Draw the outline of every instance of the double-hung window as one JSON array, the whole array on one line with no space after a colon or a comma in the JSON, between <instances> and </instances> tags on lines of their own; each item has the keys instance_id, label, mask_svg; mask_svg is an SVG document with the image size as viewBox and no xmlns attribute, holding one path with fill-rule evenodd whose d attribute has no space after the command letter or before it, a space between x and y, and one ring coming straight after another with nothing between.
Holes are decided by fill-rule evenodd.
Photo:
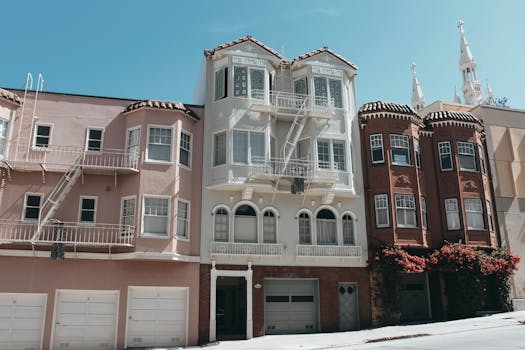
<instances>
[{"instance_id":1,"label":"double-hung window","mask_svg":"<svg viewBox=\"0 0 525 350\"><path fill-rule=\"evenodd\" d=\"M299 238L299 244L312 244L311 227L311 221L310 217L307 213L303 212L301 213L300 213L298 218Z\"/></svg>"},{"instance_id":2,"label":"double-hung window","mask_svg":"<svg viewBox=\"0 0 525 350\"><path fill-rule=\"evenodd\" d=\"M483 147L482 146L478 144L478 149L480 164L481 172L484 174L486 174L486 171L484 157Z\"/></svg>"},{"instance_id":3,"label":"double-hung window","mask_svg":"<svg viewBox=\"0 0 525 350\"><path fill-rule=\"evenodd\" d=\"M136 196L131 197L126 197L122 199L121 210L121 230L122 234L134 234L135 223L136 201Z\"/></svg>"},{"instance_id":4,"label":"double-hung window","mask_svg":"<svg viewBox=\"0 0 525 350\"><path fill-rule=\"evenodd\" d=\"M426 197L420 197L421 203L422 224L422 228L426 230L427 228L428 230L428 225L427 206Z\"/></svg>"},{"instance_id":5,"label":"double-hung window","mask_svg":"<svg viewBox=\"0 0 525 350\"><path fill-rule=\"evenodd\" d=\"M215 99L216 101L227 97L227 90L228 86L227 82L228 78L228 68L224 67L215 72Z\"/></svg>"},{"instance_id":6,"label":"double-hung window","mask_svg":"<svg viewBox=\"0 0 525 350\"><path fill-rule=\"evenodd\" d=\"M34 146L37 147L47 148L49 146L51 134L51 125L40 124L36 124L35 131L34 142Z\"/></svg>"},{"instance_id":7,"label":"double-hung window","mask_svg":"<svg viewBox=\"0 0 525 350\"><path fill-rule=\"evenodd\" d=\"M42 202L42 195L30 193L26 193L25 196L23 215L23 220L38 220L39 218L40 210Z\"/></svg>"},{"instance_id":8,"label":"double-hung window","mask_svg":"<svg viewBox=\"0 0 525 350\"><path fill-rule=\"evenodd\" d=\"M465 198L464 201L466 215L467 221L467 229L472 230L484 230L485 228L484 222L482 202L480 198Z\"/></svg>"},{"instance_id":9,"label":"double-hung window","mask_svg":"<svg viewBox=\"0 0 525 350\"><path fill-rule=\"evenodd\" d=\"M168 236L169 208L169 198L159 197L153 197L145 196L144 199L143 222L143 234L153 236Z\"/></svg>"},{"instance_id":10,"label":"double-hung window","mask_svg":"<svg viewBox=\"0 0 525 350\"><path fill-rule=\"evenodd\" d=\"M414 138L413 141L414 144L415 160L416 167L420 168L421 166L421 155L420 144L418 139Z\"/></svg>"},{"instance_id":11,"label":"double-hung window","mask_svg":"<svg viewBox=\"0 0 525 350\"><path fill-rule=\"evenodd\" d=\"M86 151L100 152L102 148L103 133L103 129L97 128L90 128L87 130Z\"/></svg>"},{"instance_id":12,"label":"double-hung window","mask_svg":"<svg viewBox=\"0 0 525 350\"><path fill-rule=\"evenodd\" d=\"M403 135L391 134L390 137L390 143L392 158L392 164L399 165L411 165L409 146L409 138L407 135Z\"/></svg>"},{"instance_id":13,"label":"double-hung window","mask_svg":"<svg viewBox=\"0 0 525 350\"><path fill-rule=\"evenodd\" d=\"M370 145L372 161L372 164L375 164L384 163L384 157L383 138L382 134L371 134L370 137Z\"/></svg>"},{"instance_id":14,"label":"double-hung window","mask_svg":"<svg viewBox=\"0 0 525 350\"><path fill-rule=\"evenodd\" d=\"M247 97L255 99L264 99L265 93L264 89L265 87L265 69L250 68L245 66L234 66L234 97Z\"/></svg>"},{"instance_id":15,"label":"double-hung window","mask_svg":"<svg viewBox=\"0 0 525 350\"><path fill-rule=\"evenodd\" d=\"M461 170L473 171L477 170L476 166L474 144L470 142L464 142L458 141L457 144L460 167Z\"/></svg>"},{"instance_id":16,"label":"double-hung window","mask_svg":"<svg viewBox=\"0 0 525 350\"><path fill-rule=\"evenodd\" d=\"M179 200L177 207L177 227L176 236L182 238L189 238L189 202Z\"/></svg>"},{"instance_id":17,"label":"double-hung window","mask_svg":"<svg viewBox=\"0 0 525 350\"><path fill-rule=\"evenodd\" d=\"M396 215L397 225L399 227L417 227L416 215L416 211L415 200L414 195L410 194L395 194Z\"/></svg>"},{"instance_id":18,"label":"double-hung window","mask_svg":"<svg viewBox=\"0 0 525 350\"><path fill-rule=\"evenodd\" d=\"M149 136L148 137L147 160L152 161L167 162L171 162L172 136L172 128L154 127L149 127L148 132Z\"/></svg>"},{"instance_id":19,"label":"double-hung window","mask_svg":"<svg viewBox=\"0 0 525 350\"><path fill-rule=\"evenodd\" d=\"M374 196L375 215L376 227L378 228L389 227L388 200L388 194L379 194Z\"/></svg>"},{"instance_id":20,"label":"double-hung window","mask_svg":"<svg viewBox=\"0 0 525 350\"><path fill-rule=\"evenodd\" d=\"M215 211L214 216L214 227L215 225L214 231L215 241L228 241L229 231L229 216L228 211L224 208L220 208Z\"/></svg>"},{"instance_id":21,"label":"double-hung window","mask_svg":"<svg viewBox=\"0 0 525 350\"><path fill-rule=\"evenodd\" d=\"M222 165L226 164L226 132L220 132L215 134L214 135L214 142L213 161L213 165L216 166Z\"/></svg>"},{"instance_id":22,"label":"double-hung window","mask_svg":"<svg viewBox=\"0 0 525 350\"><path fill-rule=\"evenodd\" d=\"M342 95L342 84L341 80L337 79L331 79L324 77L314 77L315 103L317 106L343 108Z\"/></svg>"},{"instance_id":23,"label":"double-hung window","mask_svg":"<svg viewBox=\"0 0 525 350\"><path fill-rule=\"evenodd\" d=\"M489 225L489 229L492 233L494 230L494 219L492 213L492 209L491 204L487 199L486 201L486 206L488 221Z\"/></svg>"},{"instance_id":24,"label":"double-hung window","mask_svg":"<svg viewBox=\"0 0 525 350\"><path fill-rule=\"evenodd\" d=\"M438 142L438 146L440 163L440 167L441 171L448 171L453 170L452 154L451 149L451 145L449 141L441 141L443 142Z\"/></svg>"},{"instance_id":25,"label":"double-hung window","mask_svg":"<svg viewBox=\"0 0 525 350\"><path fill-rule=\"evenodd\" d=\"M9 122L7 120L1 119L0 120L0 156L5 156L6 154L7 139Z\"/></svg>"},{"instance_id":26,"label":"double-hung window","mask_svg":"<svg viewBox=\"0 0 525 350\"><path fill-rule=\"evenodd\" d=\"M235 130L233 132L233 162L240 164L255 164L264 162L265 158L265 134L261 132L254 132Z\"/></svg>"},{"instance_id":27,"label":"double-hung window","mask_svg":"<svg viewBox=\"0 0 525 350\"><path fill-rule=\"evenodd\" d=\"M451 198L449 199L445 199L445 203L447 227L448 230L456 230L460 229L460 220L459 213L458 200L455 198Z\"/></svg>"},{"instance_id":28,"label":"double-hung window","mask_svg":"<svg viewBox=\"0 0 525 350\"><path fill-rule=\"evenodd\" d=\"M96 206L97 198L88 196L80 196L80 202L79 223L94 223L96 216Z\"/></svg>"},{"instance_id":29,"label":"double-hung window","mask_svg":"<svg viewBox=\"0 0 525 350\"><path fill-rule=\"evenodd\" d=\"M191 134L189 134L185 132L181 132L180 139L179 161L179 164L189 168L191 167Z\"/></svg>"},{"instance_id":30,"label":"double-hung window","mask_svg":"<svg viewBox=\"0 0 525 350\"><path fill-rule=\"evenodd\" d=\"M317 142L318 168L323 169L331 169L345 171L346 169L346 161L345 142L341 140L318 139Z\"/></svg>"}]
</instances>

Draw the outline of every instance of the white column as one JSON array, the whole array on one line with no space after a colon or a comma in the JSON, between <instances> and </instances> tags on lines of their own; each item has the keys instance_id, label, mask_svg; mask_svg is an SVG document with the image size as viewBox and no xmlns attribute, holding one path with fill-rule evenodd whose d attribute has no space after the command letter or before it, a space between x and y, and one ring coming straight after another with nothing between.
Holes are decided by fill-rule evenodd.
<instances>
[{"instance_id":1,"label":"white column","mask_svg":"<svg viewBox=\"0 0 525 350\"><path fill-rule=\"evenodd\" d=\"M210 311L209 334L209 342L213 342L216 341L216 291L217 271L215 267L215 260L212 260L212 267L210 275Z\"/></svg>"},{"instance_id":2,"label":"white column","mask_svg":"<svg viewBox=\"0 0 525 350\"><path fill-rule=\"evenodd\" d=\"M253 338L253 330L252 307L252 289L253 291L252 283L253 271L251 268L252 263L249 260L248 265L248 269L246 273L245 280L246 278L247 296L246 305L247 309L246 316L247 314L246 329L246 338L249 339Z\"/></svg>"}]
</instances>

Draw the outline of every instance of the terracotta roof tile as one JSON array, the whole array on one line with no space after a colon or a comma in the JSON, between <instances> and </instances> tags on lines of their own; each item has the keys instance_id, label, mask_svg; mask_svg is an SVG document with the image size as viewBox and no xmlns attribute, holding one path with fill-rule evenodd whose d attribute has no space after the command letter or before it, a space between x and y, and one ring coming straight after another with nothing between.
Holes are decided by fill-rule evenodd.
<instances>
[{"instance_id":1,"label":"terracotta roof tile","mask_svg":"<svg viewBox=\"0 0 525 350\"><path fill-rule=\"evenodd\" d=\"M341 56L337 54L325 46L325 47L310 52L299 56L292 61L292 64L300 61L314 56L325 52L330 54L356 70L359 69L355 65Z\"/></svg>"},{"instance_id":2,"label":"terracotta roof tile","mask_svg":"<svg viewBox=\"0 0 525 350\"><path fill-rule=\"evenodd\" d=\"M483 122L471 113L467 112L452 111L448 110L444 110L442 111L432 112L427 114L424 118L425 123L430 123L440 121L453 120L471 123L475 123L483 126Z\"/></svg>"},{"instance_id":3,"label":"terracotta roof tile","mask_svg":"<svg viewBox=\"0 0 525 350\"><path fill-rule=\"evenodd\" d=\"M275 56L281 60L285 60L287 59L276 51L249 35L245 36L245 37L220 45L213 49L204 51L204 56L208 57L223 49L231 47L235 45L249 41L257 45Z\"/></svg>"},{"instance_id":4,"label":"terracotta roof tile","mask_svg":"<svg viewBox=\"0 0 525 350\"><path fill-rule=\"evenodd\" d=\"M196 119L200 119L193 111L189 109L182 103L174 101L145 100L137 101L127 106L123 113L127 113L138 110L144 108L166 110L177 110L181 111L190 116Z\"/></svg>"},{"instance_id":5,"label":"terracotta roof tile","mask_svg":"<svg viewBox=\"0 0 525 350\"><path fill-rule=\"evenodd\" d=\"M394 113L410 115L414 116L419 117L415 111L409 105L405 104L399 104L390 102L378 101L374 101L376 102L371 102L363 104L360 108L358 113L360 114L382 112L390 112Z\"/></svg>"},{"instance_id":6,"label":"terracotta roof tile","mask_svg":"<svg viewBox=\"0 0 525 350\"><path fill-rule=\"evenodd\" d=\"M12 103L19 105L22 103L20 98L15 94L7 90L0 88L0 98L2 98Z\"/></svg>"}]
</instances>

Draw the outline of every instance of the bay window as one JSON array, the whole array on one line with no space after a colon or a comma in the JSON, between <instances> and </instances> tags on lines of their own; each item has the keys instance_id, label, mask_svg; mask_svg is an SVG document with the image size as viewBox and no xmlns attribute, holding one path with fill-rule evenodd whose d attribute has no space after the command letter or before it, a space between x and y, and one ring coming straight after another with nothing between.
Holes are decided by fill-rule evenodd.
<instances>
[{"instance_id":1,"label":"bay window","mask_svg":"<svg viewBox=\"0 0 525 350\"><path fill-rule=\"evenodd\" d=\"M377 228L389 227L389 223L388 202L388 194L379 194L374 196L375 218Z\"/></svg>"},{"instance_id":2,"label":"bay window","mask_svg":"<svg viewBox=\"0 0 525 350\"><path fill-rule=\"evenodd\" d=\"M331 169L345 171L346 169L346 158L345 143L343 140L323 139L318 139L317 142L318 168L323 169Z\"/></svg>"},{"instance_id":3,"label":"bay window","mask_svg":"<svg viewBox=\"0 0 525 350\"><path fill-rule=\"evenodd\" d=\"M453 170L453 164L452 159L451 146L449 141L445 141L441 142L438 142L438 146L440 162L440 167L441 171L448 171Z\"/></svg>"},{"instance_id":4,"label":"bay window","mask_svg":"<svg viewBox=\"0 0 525 350\"><path fill-rule=\"evenodd\" d=\"M384 158L383 139L382 134L371 134L370 137L370 145L372 161L372 164L375 164L384 163Z\"/></svg>"},{"instance_id":5,"label":"bay window","mask_svg":"<svg viewBox=\"0 0 525 350\"><path fill-rule=\"evenodd\" d=\"M342 95L342 84L341 80L337 79L332 79L324 77L314 77L315 106L316 105L318 106L329 107L343 108Z\"/></svg>"},{"instance_id":6,"label":"bay window","mask_svg":"<svg viewBox=\"0 0 525 350\"><path fill-rule=\"evenodd\" d=\"M9 122L7 120L1 119L0 120L0 156L5 156L6 154L7 139Z\"/></svg>"},{"instance_id":7,"label":"bay window","mask_svg":"<svg viewBox=\"0 0 525 350\"><path fill-rule=\"evenodd\" d=\"M240 164L255 164L264 162L265 158L265 134L262 132L257 132L234 130L233 133L233 162Z\"/></svg>"},{"instance_id":8,"label":"bay window","mask_svg":"<svg viewBox=\"0 0 525 350\"><path fill-rule=\"evenodd\" d=\"M162 197L144 196L143 225L143 234L151 236L168 236L169 234L168 230L170 199L166 197Z\"/></svg>"},{"instance_id":9,"label":"bay window","mask_svg":"<svg viewBox=\"0 0 525 350\"><path fill-rule=\"evenodd\" d=\"M462 142L458 141L457 143L459 160L460 164L460 169L468 171L475 171L477 170L476 166L475 157L474 144L470 142Z\"/></svg>"},{"instance_id":10,"label":"bay window","mask_svg":"<svg viewBox=\"0 0 525 350\"><path fill-rule=\"evenodd\" d=\"M396 216L397 223L397 227L417 227L416 215L416 211L415 200L414 195L410 194L395 194Z\"/></svg>"},{"instance_id":11,"label":"bay window","mask_svg":"<svg viewBox=\"0 0 525 350\"><path fill-rule=\"evenodd\" d=\"M482 203L480 198L465 198L464 200L465 210L467 222L467 229L472 230L483 230L485 229Z\"/></svg>"},{"instance_id":12,"label":"bay window","mask_svg":"<svg viewBox=\"0 0 525 350\"><path fill-rule=\"evenodd\" d=\"M409 137L405 135L390 134L390 144L392 159L392 164L399 165L411 165L410 155L409 148Z\"/></svg>"},{"instance_id":13,"label":"bay window","mask_svg":"<svg viewBox=\"0 0 525 350\"><path fill-rule=\"evenodd\" d=\"M171 162L172 133L172 129L163 127L153 127L149 126L148 129L147 161Z\"/></svg>"},{"instance_id":14,"label":"bay window","mask_svg":"<svg viewBox=\"0 0 525 350\"><path fill-rule=\"evenodd\" d=\"M447 229L450 230L456 230L460 229L460 222L458 202L456 198L451 198L449 199L445 199L446 218L447 224Z\"/></svg>"},{"instance_id":15,"label":"bay window","mask_svg":"<svg viewBox=\"0 0 525 350\"><path fill-rule=\"evenodd\" d=\"M245 66L234 66L234 97L249 97L255 99L264 99L265 93L265 70L263 69L250 68Z\"/></svg>"}]
</instances>

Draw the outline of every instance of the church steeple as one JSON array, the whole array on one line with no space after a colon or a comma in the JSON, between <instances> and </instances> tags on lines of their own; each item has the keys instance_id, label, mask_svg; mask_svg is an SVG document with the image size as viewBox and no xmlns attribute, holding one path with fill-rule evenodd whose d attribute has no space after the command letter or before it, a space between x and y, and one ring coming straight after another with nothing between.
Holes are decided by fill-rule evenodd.
<instances>
[{"instance_id":1,"label":"church steeple","mask_svg":"<svg viewBox=\"0 0 525 350\"><path fill-rule=\"evenodd\" d=\"M457 91L457 88L455 87L454 99L454 103L461 104L461 99Z\"/></svg>"},{"instance_id":2,"label":"church steeple","mask_svg":"<svg viewBox=\"0 0 525 350\"><path fill-rule=\"evenodd\" d=\"M425 99L424 99L421 87L417 78L416 71L416 65L414 62L411 67L412 67L413 75L412 97L412 106L416 112L419 112L424 107L425 103Z\"/></svg>"},{"instance_id":3,"label":"church steeple","mask_svg":"<svg viewBox=\"0 0 525 350\"><path fill-rule=\"evenodd\" d=\"M481 85L478 80L476 69L476 63L466 39L463 27L464 22L461 19L458 24L458 29L459 27L461 37L460 42L460 69L462 73L463 83L462 89L465 103L469 105L475 105L482 102L481 89Z\"/></svg>"}]
</instances>

